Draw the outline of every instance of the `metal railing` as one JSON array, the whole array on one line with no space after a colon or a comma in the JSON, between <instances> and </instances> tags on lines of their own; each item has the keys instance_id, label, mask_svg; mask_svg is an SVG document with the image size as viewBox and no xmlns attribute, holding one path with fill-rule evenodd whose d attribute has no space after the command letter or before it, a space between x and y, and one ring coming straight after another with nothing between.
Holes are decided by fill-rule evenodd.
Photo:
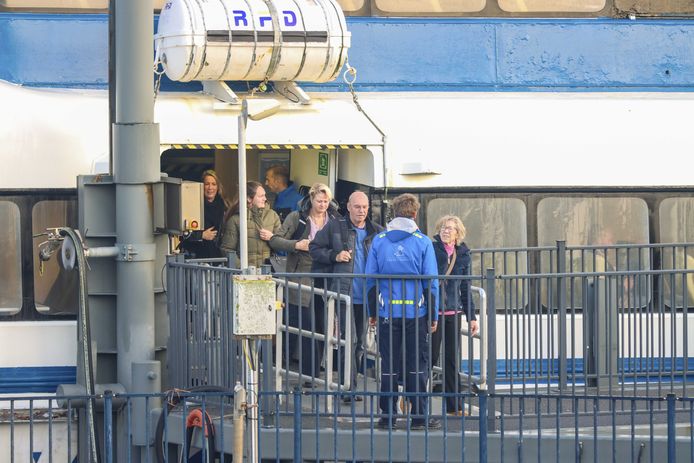
<instances>
[{"instance_id":1,"label":"metal railing","mask_svg":"<svg viewBox=\"0 0 694 463\"><path fill-rule=\"evenodd\" d=\"M193 263L185 262L182 256L171 257L167 266L167 299L170 329L167 350L170 380L172 384L178 387L194 387L204 385L214 385L232 388L241 379L242 369L241 363L242 355L241 344L234 338L232 328L232 276L239 271L223 266L212 266L207 263Z\"/></svg>"},{"instance_id":2,"label":"metal railing","mask_svg":"<svg viewBox=\"0 0 694 463\"><path fill-rule=\"evenodd\" d=\"M354 327L352 323L345 324L345 332L344 339L341 339L339 331L335 331L336 315L336 301L339 307L343 303L347 319L352 320L352 306L350 296L323 289L308 286L281 278L273 278L277 285L277 294L278 300L283 300L286 289L295 289L301 293L323 298L326 303L326 322L323 332L318 332L288 325L283 316L283 312L279 311L277 315L277 332L275 346L275 383L278 390L282 390L283 377L313 382L318 386L322 386L330 390L348 390L352 388L351 381L352 356L354 351L354 342L352 334ZM316 342L324 342L326 379L317 378L302 373L301 364L297 370L293 370L284 365L282 348L284 336L292 334L304 339L308 338ZM342 367L342 373L337 382L333 381L333 356L329 355L333 349L342 347L345 357Z\"/></svg>"},{"instance_id":3,"label":"metal railing","mask_svg":"<svg viewBox=\"0 0 694 463\"><path fill-rule=\"evenodd\" d=\"M476 461L482 462L565 461L597 462L622 460L652 462L690 461L694 456L694 399L669 394L663 397L581 396L554 394L513 395L502 393L464 394L477 402L482 413L494 401L500 406L492 419L485 413L475 416L451 416L433 408L428 417L441 419L441 429L416 429L412 424L415 417L408 413L399 414L396 426L387 428L378 425L383 415L373 411L364 414L353 406L339 410L325 411L302 407L303 401L338 393L321 391L297 391L289 392L263 392L259 401L261 414L276 413L277 419L272 426L259 426L258 455L264 461L292 460L297 461L410 461L415 462ZM230 457L242 459L249 452L242 396L232 391L178 391L161 394L114 394L110 392L92 397L59 397L67 408L45 407L54 397L0 398L0 462L46 461L71 463L79 459L77 440L79 421L71 403L93 398L103 412L98 431L99 454L103 463L126 462L229 461ZM147 452L134 454L127 444L137 440L148 442ZM143 432L135 429L134 416L144 416ZM380 393L368 393L365 398L368 403L377 401ZM489 430L488 419L498 422L495 432ZM33 412L20 409L19 401L25 401ZM288 409L280 408L279 403L293 404ZM269 402L275 410L261 409ZM424 393L427 400L433 398L431 393ZM120 447L116 435L122 436Z\"/></svg>"},{"instance_id":4,"label":"metal railing","mask_svg":"<svg viewBox=\"0 0 694 463\"><path fill-rule=\"evenodd\" d=\"M496 317L500 329L496 330L498 352L497 385L525 392L555 387L562 391L585 393L593 388L613 394L661 394L679 389L686 395L694 365L690 359L694 346L691 342L690 323L694 320L687 311L668 304L661 292L666 283L694 276L694 270L635 271L521 275L496 277L506 288L506 298L514 304L500 304L506 307L503 311L497 308Z\"/></svg>"},{"instance_id":5,"label":"metal railing","mask_svg":"<svg viewBox=\"0 0 694 463\"><path fill-rule=\"evenodd\" d=\"M688 388L692 374L690 316L677 305L691 305L687 292L678 297L672 290L666 295L665 288L686 288L694 274L694 270L647 270L506 275L497 275L491 268L484 277L438 277L439 280L454 279L470 281L479 312L481 335L485 341L474 347L471 339L461 343L460 378L470 387L491 383L490 392L500 387L523 392L548 390L554 387L561 391L585 391L595 388L613 393L633 392L644 388L654 394ZM231 388L240 378L241 353L232 334L230 269L173 262L169 266L169 298L171 322L170 363L175 385L181 387L213 384ZM320 330L280 323L273 356L267 356L272 363L263 365L265 371L274 371L277 391L289 391L298 381L309 381L325 390L352 390L351 357L355 352L353 324L346 324L344 334L334 327L338 311L347 310L347 319L353 318L349 296L310 285L300 285L278 275L278 297L284 299L286 315L289 301L282 287L297 289L326 301L325 308L309 307L312 317L316 310L325 311L330 319ZM283 335L297 335L316 344L326 342L321 348L323 373L305 374L300 360L293 368L282 355ZM366 390L370 378L379 381L378 355L374 350L367 358L376 370L370 376L360 365L360 388ZM328 282L341 275L297 275L292 278L315 276ZM337 380L333 380L334 364L341 366ZM435 367L430 382L438 380L440 369ZM409 277L390 276L393 281L404 280ZM466 334L462 323L460 335ZM485 371L491 379L485 382Z\"/></svg>"},{"instance_id":6,"label":"metal railing","mask_svg":"<svg viewBox=\"0 0 694 463\"><path fill-rule=\"evenodd\" d=\"M472 274L482 274L487 268L494 268L498 275L517 275L561 273L582 273L614 271L661 270L694 270L694 243L630 244L568 246L565 241L557 241L553 246L492 248L472 250ZM669 299L672 293L673 303L680 309L683 305L683 296L686 292L687 282L674 280L673 286L664 288L665 297ZM504 305L507 299L503 285L497 283L497 302ZM690 307L694 306L694 297L689 297Z\"/></svg>"}]
</instances>

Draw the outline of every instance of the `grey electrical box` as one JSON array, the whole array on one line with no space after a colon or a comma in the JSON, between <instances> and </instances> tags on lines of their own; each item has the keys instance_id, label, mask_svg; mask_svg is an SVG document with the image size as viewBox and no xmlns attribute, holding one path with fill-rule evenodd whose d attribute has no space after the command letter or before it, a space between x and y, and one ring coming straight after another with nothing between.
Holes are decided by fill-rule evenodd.
<instances>
[{"instance_id":1,"label":"grey electrical box","mask_svg":"<svg viewBox=\"0 0 694 463\"><path fill-rule=\"evenodd\" d=\"M155 231L159 232L179 235L185 232L204 229L204 208L203 183L186 181L175 178L163 177L160 183L153 185L154 201L154 223Z\"/></svg>"},{"instance_id":2,"label":"grey electrical box","mask_svg":"<svg viewBox=\"0 0 694 463\"><path fill-rule=\"evenodd\" d=\"M276 334L276 287L271 275L233 275L233 334L242 337L269 337Z\"/></svg>"}]
</instances>

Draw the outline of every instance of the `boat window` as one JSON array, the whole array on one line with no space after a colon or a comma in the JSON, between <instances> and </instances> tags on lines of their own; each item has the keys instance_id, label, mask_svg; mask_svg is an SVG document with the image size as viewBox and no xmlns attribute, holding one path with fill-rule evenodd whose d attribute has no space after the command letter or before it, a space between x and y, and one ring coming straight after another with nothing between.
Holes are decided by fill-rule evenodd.
<instances>
[{"instance_id":1,"label":"boat window","mask_svg":"<svg viewBox=\"0 0 694 463\"><path fill-rule=\"evenodd\" d=\"M427 204L427 229L430 237L439 234L435 227L438 220L445 215L451 214L460 218L466 229L465 243L472 251L472 265L471 274L483 276L487 268L494 268L496 273L511 274L527 274L527 252L480 252L480 249L499 248L527 248L526 206L522 200L514 198L435 198ZM518 308L522 303L513 295L521 293L519 289L505 281L497 280L496 293L497 308ZM518 281L521 286L526 282Z\"/></svg>"},{"instance_id":2,"label":"boat window","mask_svg":"<svg viewBox=\"0 0 694 463\"><path fill-rule=\"evenodd\" d=\"M0 201L0 282L0 315L13 315L21 311L22 301L21 258L20 216L19 209L16 204L8 201Z\"/></svg>"},{"instance_id":3,"label":"boat window","mask_svg":"<svg viewBox=\"0 0 694 463\"><path fill-rule=\"evenodd\" d=\"M365 4L365 0L336 0L341 7L344 13L350 13L357 12L364 8Z\"/></svg>"},{"instance_id":4,"label":"boat window","mask_svg":"<svg viewBox=\"0 0 694 463\"><path fill-rule=\"evenodd\" d=\"M0 0L0 10L4 9L17 10L36 10L54 12L59 12L71 10L77 12L87 12L104 11L108 10L109 4L109 0ZM153 0L153 4L154 10L160 10L167 0Z\"/></svg>"},{"instance_id":5,"label":"boat window","mask_svg":"<svg viewBox=\"0 0 694 463\"><path fill-rule=\"evenodd\" d=\"M694 243L694 198L667 198L659 205L660 243ZM680 273L664 274L663 279L664 293L663 291L664 304L670 307L694 309L694 273L678 272ZM665 270L680 270L685 269L694 271L694 245L679 244L671 246L665 246L662 252L661 267Z\"/></svg>"},{"instance_id":6,"label":"boat window","mask_svg":"<svg viewBox=\"0 0 694 463\"><path fill-rule=\"evenodd\" d=\"M588 272L622 272L611 276L601 275L594 277L602 279L598 282L615 288L619 307L644 307L650 296L648 277L634 275L634 271L651 269L650 248L633 246L649 244L649 214L647 204L642 199L619 197L610 198L564 197L547 197L539 202L537 210L538 246L555 246L557 241L567 241L566 269L557 269L554 254L543 253L541 259L541 271L546 272L564 271L573 273ZM586 285L595 281L584 276L567 278L567 303L574 309L583 307L583 297L588 289ZM553 291L548 305L556 309L557 293ZM543 304L548 302L549 292L542 289Z\"/></svg>"},{"instance_id":7,"label":"boat window","mask_svg":"<svg viewBox=\"0 0 694 463\"><path fill-rule=\"evenodd\" d=\"M66 226L77 227L77 209L75 200L45 200L35 204L32 211L33 252L34 270L34 293L36 310L42 313L54 314L76 313L78 301L78 276L77 271L63 269L59 264L60 250L48 261L41 264L39 260L39 244L46 240L46 236L36 236L46 232L46 228L62 227Z\"/></svg>"},{"instance_id":8,"label":"boat window","mask_svg":"<svg viewBox=\"0 0 694 463\"><path fill-rule=\"evenodd\" d=\"M554 246L558 240L564 240L568 246L605 246L604 250L590 251L590 257L580 250L571 253L572 259L577 266L573 271L604 271L646 269L650 268L647 249L643 259L639 259L638 249L635 253L622 248L618 252L610 246L630 244L649 244L648 214L647 204L640 198L549 197L541 200L538 205L538 246ZM598 259L597 267L593 266L594 255L607 252L605 258Z\"/></svg>"},{"instance_id":9,"label":"boat window","mask_svg":"<svg viewBox=\"0 0 694 463\"><path fill-rule=\"evenodd\" d=\"M438 14L453 13L476 12L481 11L485 6L487 0L429 0L425 1L417 0L374 0L377 8L383 13L404 14Z\"/></svg>"},{"instance_id":10,"label":"boat window","mask_svg":"<svg viewBox=\"0 0 694 463\"><path fill-rule=\"evenodd\" d=\"M605 8L606 0L499 0L499 6L502 10L513 13L546 12L565 12L580 13L597 12Z\"/></svg>"},{"instance_id":11,"label":"boat window","mask_svg":"<svg viewBox=\"0 0 694 463\"><path fill-rule=\"evenodd\" d=\"M54 11L59 12L69 10L82 10L86 12L99 11L104 11L108 10L109 4L109 0L0 0L0 10L4 9ZM365 0L337 0L345 13L357 12L363 9L365 5ZM153 6L155 11L160 11L168 0L153 0Z\"/></svg>"},{"instance_id":12,"label":"boat window","mask_svg":"<svg viewBox=\"0 0 694 463\"><path fill-rule=\"evenodd\" d=\"M686 15L690 15L694 13L694 3L690 0L651 0L647 1L639 0L615 0L614 4L616 11L634 13L637 15L664 15L662 16L677 14Z\"/></svg>"},{"instance_id":13,"label":"boat window","mask_svg":"<svg viewBox=\"0 0 694 463\"><path fill-rule=\"evenodd\" d=\"M109 0L0 0L0 8L18 9L27 10L60 10L73 9L96 10L103 10L108 9Z\"/></svg>"}]
</instances>

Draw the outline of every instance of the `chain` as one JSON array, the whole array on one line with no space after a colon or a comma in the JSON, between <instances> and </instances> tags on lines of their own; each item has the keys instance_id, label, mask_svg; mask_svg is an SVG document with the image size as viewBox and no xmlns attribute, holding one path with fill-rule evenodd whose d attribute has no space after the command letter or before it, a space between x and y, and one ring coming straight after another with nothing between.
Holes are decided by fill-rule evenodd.
<instances>
[{"instance_id":1,"label":"chain","mask_svg":"<svg viewBox=\"0 0 694 463\"><path fill-rule=\"evenodd\" d=\"M161 58L160 49L160 42L157 41L155 52L155 59L153 65L153 71L156 77L154 88L154 93L153 98L155 103L159 92L161 83L162 77L165 71L163 65ZM159 70L160 64L161 66L161 70Z\"/></svg>"},{"instance_id":2,"label":"chain","mask_svg":"<svg viewBox=\"0 0 694 463\"><path fill-rule=\"evenodd\" d=\"M347 59L345 65L346 69L343 74L343 79L348 86L354 103L358 110L366 114L361 106L359 102L358 97L354 88L354 84L357 78L357 69L350 65Z\"/></svg>"},{"instance_id":3,"label":"chain","mask_svg":"<svg viewBox=\"0 0 694 463\"><path fill-rule=\"evenodd\" d=\"M343 74L343 80L348 86L354 103L356 107L380 134L383 142L383 164L384 174L386 171L386 134L364 109L360 104L358 96L354 87L357 77L357 71L349 62L348 57L346 57L345 64L346 69ZM388 192L387 181L385 184L385 199L387 202Z\"/></svg>"},{"instance_id":4,"label":"chain","mask_svg":"<svg viewBox=\"0 0 694 463\"><path fill-rule=\"evenodd\" d=\"M357 71L354 67L349 64L348 58L347 57L345 64L346 69L343 74L343 79L348 86L354 103L358 110L363 114L376 130L380 133L382 137L385 137L385 133L381 129L376 123L363 108L360 103L358 96L354 87L357 77Z\"/></svg>"},{"instance_id":5,"label":"chain","mask_svg":"<svg viewBox=\"0 0 694 463\"><path fill-rule=\"evenodd\" d=\"M165 71L162 65L161 71L158 67L162 64L161 60L157 59L157 60L154 64L153 69L154 75L155 73L156 78L154 86L154 101L155 103L157 98L160 88L162 77Z\"/></svg>"}]
</instances>

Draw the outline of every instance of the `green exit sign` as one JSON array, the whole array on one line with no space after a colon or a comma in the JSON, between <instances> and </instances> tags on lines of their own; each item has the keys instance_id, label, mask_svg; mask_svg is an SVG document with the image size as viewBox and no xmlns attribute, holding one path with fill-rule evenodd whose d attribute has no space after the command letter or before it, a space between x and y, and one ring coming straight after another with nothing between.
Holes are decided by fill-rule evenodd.
<instances>
[{"instance_id":1,"label":"green exit sign","mask_svg":"<svg viewBox=\"0 0 694 463\"><path fill-rule=\"evenodd\" d=\"M324 176L328 176L329 166L329 160L328 153L320 152L318 154L318 175Z\"/></svg>"}]
</instances>

